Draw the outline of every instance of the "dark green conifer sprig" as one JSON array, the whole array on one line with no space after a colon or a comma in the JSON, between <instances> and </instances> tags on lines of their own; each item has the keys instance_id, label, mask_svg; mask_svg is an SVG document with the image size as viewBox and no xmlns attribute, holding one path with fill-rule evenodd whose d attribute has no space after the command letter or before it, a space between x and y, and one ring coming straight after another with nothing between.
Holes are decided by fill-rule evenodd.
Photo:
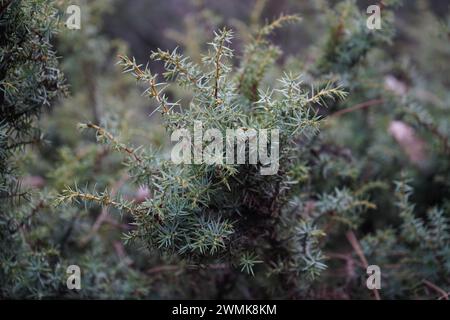
<instances>
[{"instance_id":1,"label":"dark green conifer sprig","mask_svg":"<svg viewBox=\"0 0 450 320\"><path fill-rule=\"evenodd\" d=\"M277 29L282 27L288 24L301 22L301 18L296 15L281 15L280 17L260 28L260 30L251 38L249 43L245 46L243 55L237 75L238 88L245 97L251 101L256 101L258 98L258 89L263 77L267 71L268 67L272 65L281 54L281 50L267 39L268 36Z\"/></svg>"}]
</instances>

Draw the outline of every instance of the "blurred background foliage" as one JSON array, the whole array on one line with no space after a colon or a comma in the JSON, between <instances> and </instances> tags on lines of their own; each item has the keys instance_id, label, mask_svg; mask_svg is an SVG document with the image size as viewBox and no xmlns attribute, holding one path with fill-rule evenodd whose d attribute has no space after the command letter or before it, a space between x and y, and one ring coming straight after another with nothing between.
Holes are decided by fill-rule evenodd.
<instances>
[{"instance_id":1,"label":"blurred background foliage","mask_svg":"<svg viewBox=\"0 0 450 320\"><path fill-rule=\"evenodd\" d=\"M1 248L8 248L1 253L0 296L11 298L230 298L285 298L338 299L447 298L450 287L450 251L448 221L450 210L450 90L450 17L448 1L384 1L382 30L374 33L367 29L365 8L373 1L263 1L243 1L59 0L53 3L59 17L58 34L51 39L70 95L53 100L53 107L40 118L39 127L44 134L42 140L7 158L17 166L21 191L28 193L26 199L11 201L2 199ZM299 184L295 196L280 221L280 228L289 226L291 219L313 219L314 225L305 225L301 232L316 235L329 267L311 281L277 274L277 261L266 261L267 269L250 254L244 257L251 269L226 267L221 261L210 265L196 265L175 255L155 253L138 244L123 245L123 234L133 229L132 217L112 207L81 203L54 205L54 198L68 186L90 187L120 195L127 201L143 202L150 195L147 186L132 184L122 158L107 145L97 143L93 132L79 132L78 122L98 124L115 134L121 142L167 152L170 147L167 133L157 112L149 118L156 105L141 95L142 89L116 65L118 55L135 56L137 63L146 64L151 50L178 48L195 62L200 61L215 30L227 25L235 31L233 46L237 58L245 55L244 48L261 27L281 14L300 14L302 22L274 30L269 39L276 45L277 62L267 66L260 85L261 90L277 81L286 71L302 75L305 87L322 87L325 81L339 82L349 94L344 101L333 103L327 108L317 107L318 114L324 117L319 135L305 143L308 153L291 174ZM379 265L382 271L382 288L377 294L368 290L365 285L367 263ZM81 30L68 30L63 24L68 4L77 4L82 8ZM67 291L65 270L72 263L82 268L82 291ZM170 100L190 101L191 93L183 88L171 87L168 93ZM153 72L163 73L161 64L149 63Z\"/></svg>"}]
</instances>

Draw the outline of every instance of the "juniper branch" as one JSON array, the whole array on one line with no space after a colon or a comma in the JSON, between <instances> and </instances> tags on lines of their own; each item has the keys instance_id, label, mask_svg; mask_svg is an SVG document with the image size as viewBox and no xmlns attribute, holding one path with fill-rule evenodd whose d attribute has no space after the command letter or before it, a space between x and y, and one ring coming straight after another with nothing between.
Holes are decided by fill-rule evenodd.
<instances>
[{"instance_id":1,"label":"juniper branch","mask_svg":"<svg viewBox=\"0 0 450 320\"><path fill-rule=\"evenodd\" d=\"M105 129L95 124L91 123L86 123L88 124L79 124L79 128L81 129L88 128L96 130L97 138L100 140L104 138L108 139L113 145L114 148L120 151L122 151L126 153L129 157L131 157L139 163L143 162L142 158L137 154L137 150L126 145L120 142L109 132Z\"/></svg>"}]
</instances>

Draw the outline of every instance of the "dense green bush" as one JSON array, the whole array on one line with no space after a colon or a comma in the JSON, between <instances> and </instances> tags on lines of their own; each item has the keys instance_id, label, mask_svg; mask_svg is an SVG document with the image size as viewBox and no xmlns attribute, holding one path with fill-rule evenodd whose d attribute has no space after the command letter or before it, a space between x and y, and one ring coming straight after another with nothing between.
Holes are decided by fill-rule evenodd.
<instances>
[{"instance_id":1,"label":"dense green bush","mask_svg":"<svg viewBox=\"0 0 450 320\"><path fill-rule=\"evenodd\" d=\"M83 5L86 14L81 31L62 30L56 44L61 57L59 67L50 40L57 27L58 12L46 1L28 1L3 1L1 7L1 137L0 296L7 297L49 298L53 297L124 298L350 298L354 299L445 298L450 288L450 241L449 237L450 161L449 80L446 71L450 55L448 20L437 18L422 0L414 6L401 6L401 1L382 1L382 30L368 30L366 11L350 0L331 5L326 1L316 1L308 16L283 15L261 25L265 1L257 1L249 23L232 21L237 33L223 27L223 21L206 8L187 20L186 36L172 30L170 37L183 40L184 49L169 50L155 49L145 67L128 56L124 43L104 37L99 21L114 1L105 0ZM260 175L261 164L174 164L170 159L170 135L178 128L192 129L199 120L205 129L280 129L280 165L276 175ZM313 42L299 54L286 54L273 40L287 28L305 28ZM61 68L67 76L72 96L53 103L59 106L39 123L51 144L40 142L36 120L42 108L64 89ZM82 289L74 292L66 288L66 268L73 263L82 269ZM366 289L367 265L379 265L382 275L382 288L376 292ZM33 149L20 147L31 142L39 146ZM25 17L37 15L31 27ZM399 20L398 15L407 9L411 11ZM152 117L142 117L142 106ZM36 175L45 186L36 187ZM137 89L129 78L136 78Z\"/></svg>"},{"instance_id":2,"label":"dense green bush","mask_svg":"<svg viewBox=\"0 0 450 320\"><path fill-rule=\"evenodd\" d=\"M53 254L52 250L33 251L31 247L36 244L28 243L20 236L20 230L27 228L33 215L43 207L41 200L31 204L29 209L23 210L15 206L17 202L28 198L28 192L21 189L15 173L16 167L13 156L27 145L39 143L42 137L36 120L45 108L50 108L53 98L63 91L62 74L59 69L56 54L50 42L55 32L57 21L55 7L44 1L34 0L32 1L1 1L0 10L0 89L0 211L0 271L1 295L8 297L27 295L27 292L39 292L38 297L51 294L58 289L54 282L58 275L58 271L50 266ZM41 292L42 286L47 288Z\"/></svg>"}]
</instances>

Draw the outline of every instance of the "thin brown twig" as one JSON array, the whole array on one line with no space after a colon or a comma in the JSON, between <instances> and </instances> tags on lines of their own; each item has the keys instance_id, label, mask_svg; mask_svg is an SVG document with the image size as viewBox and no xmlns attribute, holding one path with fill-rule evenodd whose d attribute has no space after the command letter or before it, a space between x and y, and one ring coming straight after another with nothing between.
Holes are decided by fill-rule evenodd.
<instances>
[{"instance_id":1,"label":"thin brown twig","mask_svg":"<svg viewBox=\"0 0 450 320\"><path fill-rule=\"evenodd\" d=\"M369 265L367 260L360 245L360 244L353 231L347 231L346 236L354 251L355 251L364 267L367 269ZM377 289L374 289L373 292L376 300L381 300L380 294L379 293Z\"/></svg>"},{"instance_id":2,"label":"thin brown twig","mask_svg":"<svg viewBox=\"0 0 450 320\"><path fill-rule=\"evenodd\" d=\"M214 81L215 79L213 95L217 106L218 93L219 85L219 81L221 74L220 61L222 57L224 44L225 44L225 35L224 35L220 42L219 47L216 54L215 61L215 74Z\"/></svg>"},{"instance_id":3,"label":"thin brown twig","mask_svg":"<svg viewBox=\"0 0 450 320\"><path fill-rule=\"evenodd\" d=\"M114 250L115 248L116 253L120 260L124 262L127 266L131 266L133 263L133 262L129 257L127 254L123 244L119 241L114 241L113 244Z\"/></svg>"},{"instance_id":4,"label":"thin brown twig","mask_svg":"<svg viewBox=\"0 0 450 320\"><path fill-rule=\"evenodd\" d=\"M385 101L382 99L374 99L372 100L366 101L345 109L340 110L330 115L329 117L338 117L344 114L352 112L358 110L363 109L376 105L382 104Z\"/></svg>"},{"instance_id":5,"label":"thin brown twig","mask_svg":"<svg viewBox=\"0 0 450 320\"><path fill-rule=\"evenodd\" d=\"M163 272L174 271L176 271L180 269L180 267L179 266L171 265L161 265L163 266L158 266L151 268L146 271L146 274L155 274Z\"/></svg>"},{"instance_id":6,"label":"thin brown twig","mask_svg":"<svg viewBox=\"0 0 450 320\"><path fill-rule=\"evenodd\" d=\"M351 260L357 265L361 267L365 267L363 265L360 261L354 261L350 254L336 253L326 253L326 257L327 256L333 259L337 259L346 261Z\"/></svg>"},{"instance_id":7,"label":"thin brown twig","mask_svg":"<svg viewBox=\"0 0 450 320\"><path fill-rule=\"evenodd\" d=\"M118 229L120 229L126 231L128 231L134 228L131 225L122 223L121 223L115 220L109 216L107 216L104 221L104 223L106 223Z\"/></svg>"},{"instance_id":8,"label":"thin brown twig","mask_svg":"<svg viewBox=\"0 0 450 320\"><path fill-rule=\"evenodd\" d=\"M449 296L450 292L447 292L438 286L427 280L423 280L422 282L428 287L439 293L441 296L438 298L441 299L449 300Z\"/></svg>"}]
</instances>

